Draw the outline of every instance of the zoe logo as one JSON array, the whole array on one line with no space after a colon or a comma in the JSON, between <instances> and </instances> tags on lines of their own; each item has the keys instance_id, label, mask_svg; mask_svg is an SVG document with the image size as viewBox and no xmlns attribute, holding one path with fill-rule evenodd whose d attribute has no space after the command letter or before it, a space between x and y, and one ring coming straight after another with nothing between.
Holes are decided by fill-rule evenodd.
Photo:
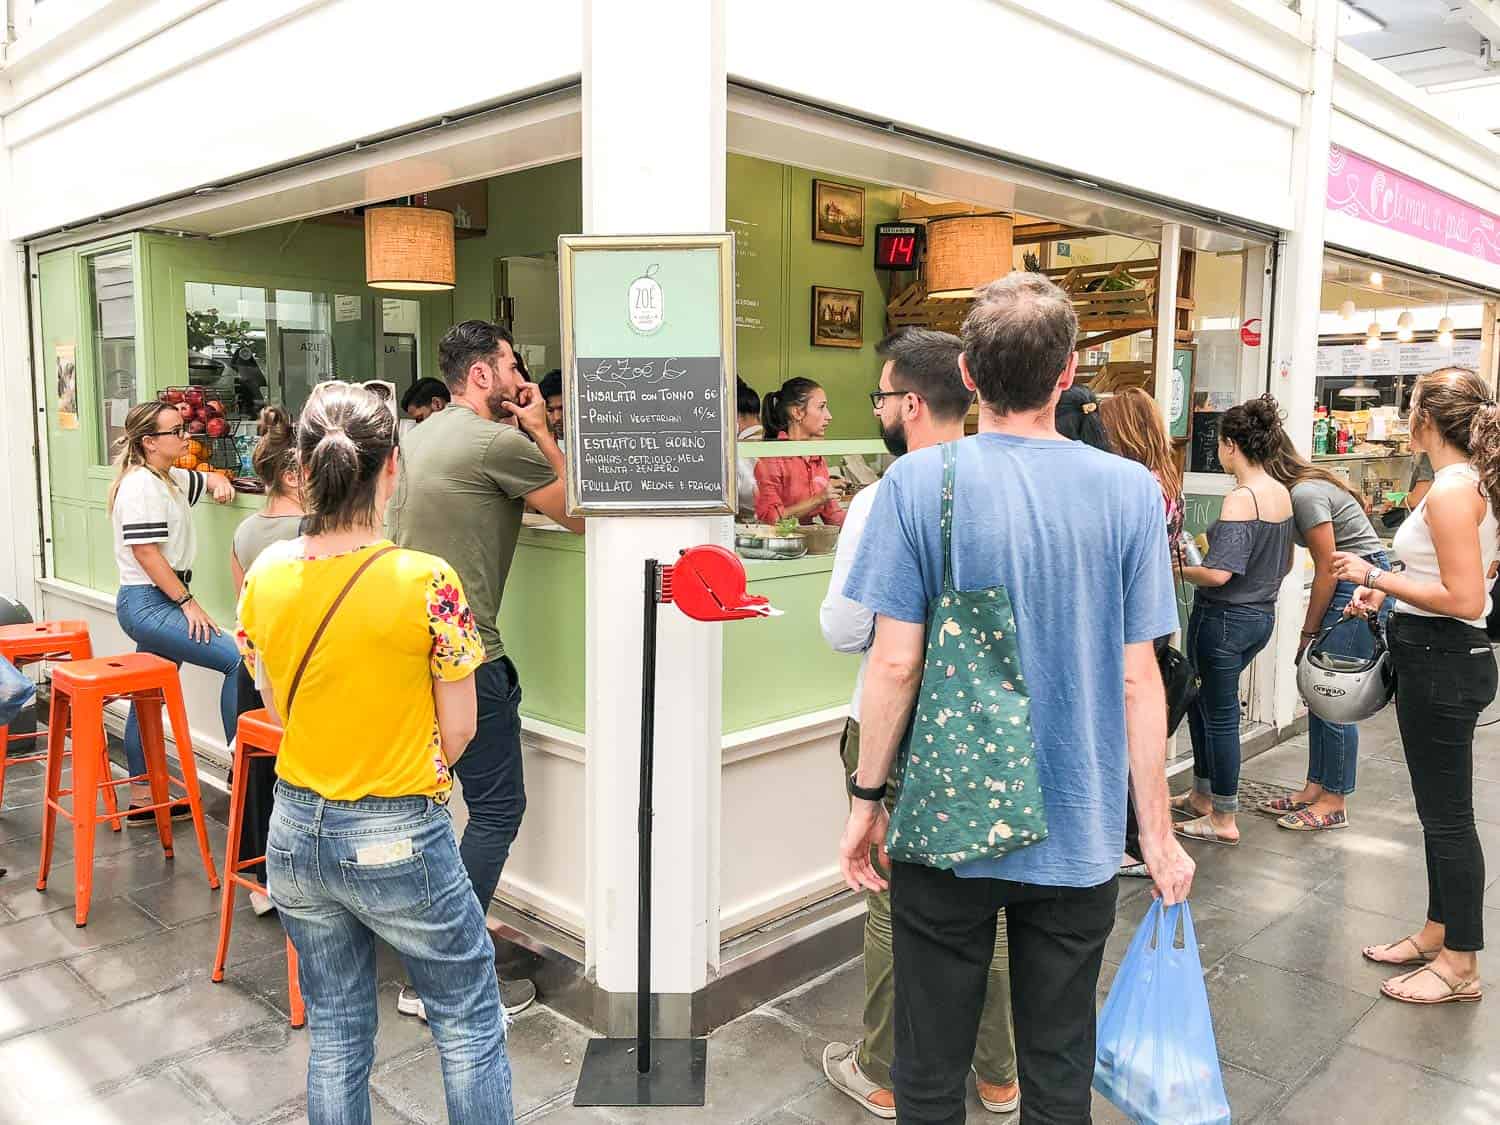
<instances>
[{"instance_id":1,"label":"zoe logo","mask_svg":"<svg viewBox=\"0 0 1500 1125\"><path fill-rule=\"evenodd\" d=\"M630 325L635 332L642 335L651 335L662 327L664 319L664 295L661 285L654 279L660 265L652 264L644 274L633 281L629 289L627 307Z\"/></svg>"},{"instance_id":2,"label":"zoe logo","mask_svg":"<svg viewBox=\"0 0 1500 1125\"><path fill-rule=\"evenodd\" d=\"M1345 689L1330 686L1322 684L1315 684L1312 689L1320 695L1329 698L1337 698L1342 697L1347 694Z\"/></svg>"}]
</instances>

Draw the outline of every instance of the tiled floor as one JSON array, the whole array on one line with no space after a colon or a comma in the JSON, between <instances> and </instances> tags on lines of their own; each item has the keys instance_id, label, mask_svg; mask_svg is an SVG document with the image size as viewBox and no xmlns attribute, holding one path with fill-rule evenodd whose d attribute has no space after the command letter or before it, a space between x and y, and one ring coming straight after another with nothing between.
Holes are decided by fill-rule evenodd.
<instances>
[{"instance_id":1,"label":"tiled floor","mask_svg":"<svg viewBox=\"0 0 1500 1125\"><path fill-rule=\"evenodd\" d=\"M217 897L206 885L189 830L178 825L175 862L164 862L151 831L101 837L92 912L86 929L73 927L69 841L61 839L48 892L34 891L40 824L39 771L25 766L12 773L0 819L0 862L11 869L0 883L0 1125L51 1121L90 1125L302 1122L307 1035L287 1027L283 945L277 922L240 912L226 982L210 983ZM1401 1123L1413 1121L1500 1122L1500 999L1457 1008L1411 1009L1378 998L1382 972L1359 958L1360 944L1402 936L1420 919L1426 902L1420 838L1390 713L1367 725L1350 830L1310 836L1288 834L1260 816L1242 817L1245 842L1238 850L1198 846L1194 912L1229 1097L1236 1122ZM827 1085L818 1061L827 1040L857 1036L862 993L861 965L856 961L720 1029L709 1043L709 1105L698 1111L576 1110L570 1097L589 1032L542 1005L518 1018L509 1037L520 1120L555 1125L640 1121L852 1125L874 1120ZM373 1093L377 1125L444 1120L438 1062L426 1028L393 1012L399 966L388 955L380 960L382 1016ZM1476 805L1490 856L1500 855L1500 734L1483 731L1476 752ZM1101 998L1149 899L1142 884L1123 886L1119 925L1107 951ZM1297 739L1247 765L1249 777L1296 784L1305 765L1305 739ZM211 841L222 849L224 801L212 801ZM1096 1098L1096 1121L1116 1123L1124 1118ZM971 1096L970 1122L992 1120ZM1489 896L1500 924L1500 887Z\"/></svg>"}]
</instances>

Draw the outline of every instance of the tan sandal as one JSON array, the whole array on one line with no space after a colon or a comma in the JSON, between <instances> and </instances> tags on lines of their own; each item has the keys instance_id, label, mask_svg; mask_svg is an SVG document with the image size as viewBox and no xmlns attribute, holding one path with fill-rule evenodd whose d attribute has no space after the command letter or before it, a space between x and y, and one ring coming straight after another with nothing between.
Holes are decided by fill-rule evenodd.
<instances>
[{"instance_id":1,"label":"tan sandal","mask_svg":"<svg viewBox=\"0 0 1500 1125\"><path fill-rule=\"evenodd\" d=\"M1430 963L1413 971L1383 983L1381 989L1383 994L1400 1002L1427 1006L1450 1003L1476 1002L1482 999L1483 994L1477 977L1466 980L1452 981ZM1402 981L1410 980L1424 973L1429 973L1438 979L1447 989L1447 993L1434 997L1418 997L1402 995L1393 990L1392 986Z\"/></svg>"},{"instance_id":2,"label":"tan sandal","mask_svg":"<svg viewBox=\"0 0 1500 1125\"><path fill-rule=\"evenodd\" d=\"M1214 828L1209 817L1205 815L1189 821L1173 824L1174 833L1189 839L1210 842L1231 847L1239 845L1239 839L1220 836Z\"/></svg>"},{"instance_id":3,"label":"tan sandal","mask_svg":"<svg viewBox=\"0 0 1500 1125\"><path fill-rule=\"evenodd\" d=\"M1192 804L1194 792L1190 791L1170 799L1169 804L1171 812L1191 818L1196 818L1202 816Z\"/></svg>"},{"instance_id":4,"label":"tan sandal","mask_svg":"<svg viewBox=\"0 0 1500 1125\"><path fill-rule=\"evenodd\" d=\"M1363 948L1362 953L1365 959L1375 964L1397 967L1414 966L1424 966L1434 960L1440 951L1439 949L1423 950L1412 935L1392 943L1388 943L1383 946L1369 946ZM1392 952L1409 943L1416 956L1400 960L1382 958L1373 955L1373 951L1382 949L1388 952Z\"/></svg>"}]
</instances>

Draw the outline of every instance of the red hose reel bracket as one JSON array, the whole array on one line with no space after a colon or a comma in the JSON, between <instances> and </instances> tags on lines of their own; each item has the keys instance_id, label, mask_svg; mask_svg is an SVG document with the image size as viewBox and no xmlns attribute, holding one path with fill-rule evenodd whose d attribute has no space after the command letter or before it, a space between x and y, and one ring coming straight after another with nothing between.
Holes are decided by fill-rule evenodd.
<instances>
[{"instance_id":1,"label":"red hose reel bracket","mask_svg":"<svg viewBox=\"0 0 1500 1125\"><path fill-rule=\"evenodd\" d=\"M700 545L682 551L676 565L659 567L661 577L658 602L672 602L689 617L699 621L720 622L781 615L770 605L768 597L748 594L746 573L742 562L735 553L719 545Z\"/></svg>"}]
</instances>

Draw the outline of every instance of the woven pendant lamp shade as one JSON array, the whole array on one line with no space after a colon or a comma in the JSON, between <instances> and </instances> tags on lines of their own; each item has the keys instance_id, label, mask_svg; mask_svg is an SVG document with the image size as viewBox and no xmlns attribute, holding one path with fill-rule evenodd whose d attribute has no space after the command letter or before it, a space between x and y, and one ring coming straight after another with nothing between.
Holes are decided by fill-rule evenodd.
<instances>
[{"instance_id":1,"label":"woven pendant lamp shade","mask_svg":"<svg viewBox=\"0 0 1500 1125\"><path fill-rule=\"evenodd\" d=\"M451 212L427 208L390 206L369 208L365 213L365 248L367 285L374 288L411 291L451 290L455 284L455 247L454 218Z\"/></svg>"},{"instance_id":2,"label":"woven pendant lamp shade","mask_svg":"<svg viewBox=\"0 0 1500 1125\"><path fill-rule=\"evenodd\" d=\"M972 296L973 290L1012 272L1013 218L1005 213L935 219L929 222L927 231L926 278L928 295L934 297L953 297Z\"/></svg>"}]
</instances>

